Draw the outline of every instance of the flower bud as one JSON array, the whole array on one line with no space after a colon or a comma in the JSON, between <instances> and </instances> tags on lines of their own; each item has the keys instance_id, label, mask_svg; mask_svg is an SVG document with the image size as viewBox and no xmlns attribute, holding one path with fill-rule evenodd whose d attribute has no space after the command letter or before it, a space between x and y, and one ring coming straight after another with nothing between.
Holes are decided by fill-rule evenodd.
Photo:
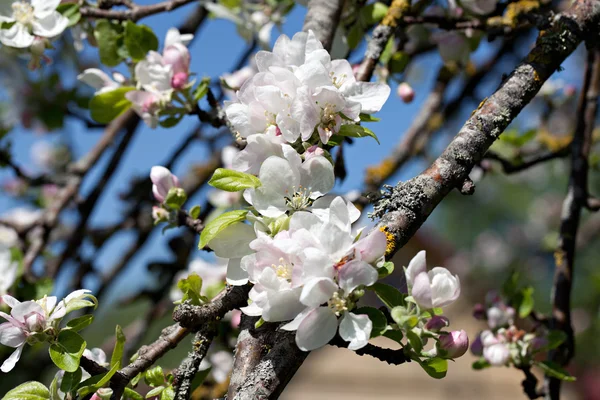
<instances>
[{"instance_id":1,"label":"flower bud","mask_svg":"<svg viewBox=\"0 0 600 400\"><path fill-rule=\"evenodd\" d=\"M434 316L425 324L425 329L434 332L438 332L442 329L448 326L449 326L449 322L448 318L441 316Z\"/></svg>"},{"instance_id":2,"label":"flower bud","mask_svg":"<svg viewBox=\"0 0 600 400\"><path fill-rule=\"evenodd\" d=\"M188 79L188 74L185 72L179 72L175 73L171 81L171 84L172 88L176 89L180 89L184 88L187 83Z\"/></svg>"},{"instance_id":3,"label":"flower bud","mask_svg":"<svg viewBox=\"0 0 600 400\"><path fill-rule=\"evenodd\" d=\"M113 393L113 390L109 388L101 388L96 391L96 393L92 396L91 400L110 400L111 397Z\"/></svg>"},{"instance_id":4,"label":"flower bud","mask_svg":"<svg viewBox=\"0 0 600 400\"><path fill-rule=\"evenodd\" d=\"M481 335L477 335L476 339L475 339L471 345L471 351L473 355L478 356L482 356L483 354L483 347L484 349L483 343L481 337Z\"/></svg>"},{"instance_id":5,"label":"flower bud","mask_svg":"<svg viewBox=\"0 0 600 400\"><path fill-rule=\"evenodd\" d=\"M460 357L465 354L469 346L469 342L467 334L463 329L459 331L452 331L452 332L440 335L439 339L436 346L438 350L439 354L447 358L456 358Z\"/></svg>"},{"instance_id":6,"label":"flower bud","mask_svg":"<svg viewBox=\"0 0 600 400\"><path fill-rule=\"evenodd\" d=\"M169 212L163 208L161 207L153 206L152 209L152 215L154 222L154 224L162 223L163 222L167 222L169 218Z\"/></svg>"},{"instance_id":7,"label":"flower bud","mask_svg":"<svg viewBox=\"0 0 600 400\"><path fill-rule=\"evenodd\" d=\"M187 195L184 189L176 187L172 187L169 191L164 201L165 205L172 209L179 210L187 200Z\"/></svg>"},{"instance_id":8,"label":"flower bud","mask_svg":"<svg viewBox=\"0 0 600 400\"><path fill-rule=\"evenodd\" d=\"M307 161L312 158L318 156L323 156L324 154L324 150L316 145L312 145L314 146L309 147L304 154L305 160L306 161Z\"/></svg>"},{"instance_id":9,"label":"flower bud","mask_svg":"<svg viewBox=\"0 0 600 400\"><path fill-rule=\"evenodd\" d=\"M473 317L478 320L482 320L486 318L486 312L485 307L480 303L476 303L473 309Z\"/></svg>"},{"instance_id":10,"label":"flower bud","mask_svg":"<svg viewBox=\"0 0 600 400\"><path fill-rule=\"evenodd\" d=\"M160 202L164 202L168 194L170 189L175 187L179 187L179 181L177 177L171 173L168 169L161 166L153 166L150 173L150 178L153 184L152 190L155 198Z\"/></svg>"},{"instance_id":11,"label":"flower bud","mask_svg":"<svg viewBox=\"0 0 600 400\"><path fill-rule=\"evenodd\" d=\"M401 98L404 103L411 103L415 97L415 93L413 89L408 83L404 82L398 86L397 91L397 95Z\"/></svg>"},{"instance_id":12,"label":"flower bud","mask_svg":"<svg viewBox=\"0 0 600 400\"><path fill-rule=\"evenodd\" d=\"M487 318L488 324L491 329L495 329L512 323L515 315L515 310L511 307L507 307L502 305L490 307L487 311Z\"/></svg>"}]
</instances>

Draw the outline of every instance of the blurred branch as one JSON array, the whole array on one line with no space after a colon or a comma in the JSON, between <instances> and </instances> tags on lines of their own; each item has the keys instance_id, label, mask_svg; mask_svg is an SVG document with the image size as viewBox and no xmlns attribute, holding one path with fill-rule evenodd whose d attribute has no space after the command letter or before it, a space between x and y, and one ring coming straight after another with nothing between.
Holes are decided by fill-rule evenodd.
<instances>
[{"instance_id":1,"label":"blurred branch","mask_svg":"<svg viewBox=\"0 0 600 400\"><path fill-rule=\"evenodd\" d=\"M566 11L557 15L551 27L540 35L536 44L525 61L521 63L491 96L483 101L437 160L425 171L416 177L406 182L401 182L395 187L388 190L376 204L373 217L380 218L377 228L385 230L390 238L390 250L387 256L391 256L412 237L438 204L455 188L461 188L466 181L471 170L482 158L491 145L536 94L547 79L559 68L561 64L575 49L584 38L597 38L597 24L600 17L600 6L596 0L578 0Z\"/></svg>"},{"instance_id":2,"label":"blurred branch","mask_svg":"<svg viewBox=\"0 0 600 400\"><path fill-rule=\"evenodd\" d=\"M589 198L588 185L589 154L593 141L593 133L598 106L598 97L600 93L600 49L595 48L588 51L588 55L584 79L579 103L577 123L571 149L571 172L566 197L563 203L559 234L558 247L554 254L555 264L554 287L552 294L553 311L550 328L561 330L567 334L567 341L557 349L550 352L549 359L565 367L574 355L575 343L574 333L571 320L571 293L574 273L577 235L582 209L587 207ZM547 393L546 398L553 400L560 399L560 392L561 380L551 377L547 375L545 380Z\"/></svg>"},{"instance_id":3,"label":"blurred branch","mask_svg":"<svg viewBox=\"0 0 600 400\"><path fill-rule=\"evenodd\" d=\"M565 158L570 152L570 146L562 148L557 151L536 156L520 162L513 162L502 157L493 151L488 151L483 158L499 162L502 167L504 173L509 174L517 173L539 164L559 158Z\"/></svg>"},{"instance_id":4,"label":"blurred branch","mask_svg":"<svg viewBox=\"0 0 600 400\"><path fill-rule=\"evenodd\" d=\"M542 389L538 387L538 380L536 376L531 372L531 367L523 367L519 368L524 372L525 378L521 384L523 388L524 393L526 394L529 399L534 399L545 396Z\"/></svg>"},{"instance_id":5,"label":"blurred branch","mask_svg":"<svg viewBox=\"0 0 600 400\"><path fill-rule=\"evenodd\" d=\"M169 12L183 6L198 1L196 0L167 0L155 4L147 5L139 5L132 2L127 3L128 8L123 10L115 10L89 6L85 6L80 9L82 17L87 18L98 18L120 20L130 20L134 22L146 17L163 12ZM117 5L113 3L109 6Z\"/></svg>"}]
</instances>

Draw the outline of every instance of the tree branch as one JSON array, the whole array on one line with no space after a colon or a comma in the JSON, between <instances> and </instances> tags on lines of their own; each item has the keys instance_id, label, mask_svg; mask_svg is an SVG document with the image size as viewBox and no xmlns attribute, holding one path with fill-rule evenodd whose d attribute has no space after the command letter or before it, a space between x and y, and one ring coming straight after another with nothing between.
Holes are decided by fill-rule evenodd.
<instances>
[{"instance_id":1,"label":"tree branch","mask_svg":"<svg viewBox=\"0 0 600 400\"><path fill-rule=\"evenodd\" d=\"M407 358L402 348L396 350L383 348L369 343L364 347L354 351L358 356L368 355L381 361L391 365L399 365L407 362L411 362L410 358ZM337 347L344 348L348 348L348 342L344 341L338 334L329 344Z\"/></svg>"},{"instance_id":2,"label":"tree branch","mask_svg":"<svg viewBox=\"0 0 600 400\"><path fill-rule=\"evenodd\" d=\"M569 154L570 145L554 152L538 155L524 161L516 163L505 159L494 152L489 151L485 154L484 159L498 161L502 167L504 173L511 174L520 172L530 168L538 164L553 160L559 158L564 158Z\"/></svg>"},{"instance_id":3,"label":"tree branch","mask_svg":"<svg viewBox=\"0 0 600 400\"><path fill-rule=\"evenodd\" d=\"M483 101L438 159L426 170L416 177L406 182L400 182L396 187L392 188L376 203L373 217L381 219L376 229L383 229L389 236L389 257L408 241L446 195L456 188L461 188L471 170L482 158L491 145L540 89L542 85L584 38L597 39L596 29L600 14L600 3L593 0L577 0L568 11L558 14L552 26L541 34L535 46L528 56L501 85L493 95Z\"/></svg>"},{"instance_id":4,"label":"tree branch","mask_svg":"<svg viewBox=\"0 0 600 400\"><path fill-rule=\"evenodd\" d=\"M146 17L163 12L169 12L188 4L195 2L196 0L167 0L156 4L146 5L139 5L132 3L130 4L128 9L122 10L118 10L106 9L89 6L82 7L80 10L82 17L95 19L97 18L119 20L130 20L134 22Z\"/></svg>"},{"instance_id":5,"label":"tree branch","mask_svg":"<svg viewBox=\"0 0 600 400\"><path fill-rule=\"evenodd\" d=\"M335 34L340 18L344 2L343 0L308 0L308 9L302 30L305 32L312 30L325 49L330 50L332 45Z\"/></svg>"},{"instance_id":6,"label":"tree branch","mask_svg":"<svg viewBox=\"0 0 600 400\"><path fill-rule=\"evenodd\" d=\"M554 254L555 264L554 287L552 294L553 310L550 328L561 330L567 334L567 341L557 349L551 352L549 356L550 360L566 366L573 356L575 345L574 333L571 321L571 294L573 279L577 235L581 213L588 203L588 181L589 155L592 144L592 138L598 106L598 97L600 93L600 50L594 49L588 52L587 65L579 105L577 124L571 148L571 171L566 198L563 203L559 236L558 247ZM546 399L556 400L560 398L560 392L561 380L546 376Z\"/></svg>"}]
</instances>

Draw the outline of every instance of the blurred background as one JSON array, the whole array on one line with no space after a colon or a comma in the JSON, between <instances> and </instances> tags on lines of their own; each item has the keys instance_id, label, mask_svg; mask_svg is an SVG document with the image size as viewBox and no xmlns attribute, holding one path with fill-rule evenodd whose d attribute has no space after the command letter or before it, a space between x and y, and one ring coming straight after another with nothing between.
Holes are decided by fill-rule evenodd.
<instances>
[{"instance_id":1,"label":"blurred background","mask_svg":"<svg viewBox=\"0 0 600 400\"><path fill-rule=\"evenodd\" d=\"M62 257L54 285L19 286L20 294L52 292L60 297L76 286L91 289L101 300L94 324L86 332L88 346L111 350L115 324L124 326L130 351L155 339L171 321L174 279L191 264L205 262L219 268L212 254L196 250L196 237L182 228L165 231L152 227L149 171L153 165L166 165L193 189L188 205L201 204L205 218L222 209L209 202L210 188L203 184L221 161L220 151L232 137L189 116L173 129L151 129L141 124L125 144L116 142L114 153L105 154L84 179L79 198L63 213L45 256L46 261ZM427 250L428 265L442 265L460 276L464 294L448 311L454 329L465 329L472 339L486 326L472 317L472 308L517 271L523 284L533 287L536 312L549 312L557 233L569 167L566 159L559 158L522 171L505 173L500 162L487 158L471 174L477 188L473 197L454 192L443 201L413 239L395 256L396 271L387 279L390 284L403 285L402 267L421 249ZM334 191L352 198L380 183L392 184L415 176L438 156L482 99L491 94L531 48L538 31L526 28L513 35L489 37L473 32L466 36L470 55L449 68L448 57L437 50L442 41L436 28L416 24L407 30L403 55L393 56L376 70L377 79L387 79L393 94L377 116L382 120L370 126L382 144L366 139L344 145L343 161L337 161L339 181ZM91 121L84 106L93 92L75 79L84 68L98 66L97 49L85 41L81 50L74 35L63 35L40 69L28 70L27 61L1 50L0 59L0 131L5 132L0 144L12 154L12 161L30 176L45 174L59 178L71 160L77 160L93 147L105 129ZM488 399L524 398L519 371L502 367L473 372L470 364L477 359L468 353L450 366L447 378L434 382L416 365L391 366L344 349L327 347L312 353L281 398L357 398ZM233 17L213 12L200 26L191 45L192 69L198 78L211 77L216 95L220 93L219 78L241 69L261 46L272 45L281 32L291 36L302 29L306 8L293 2L253 2L257 9L280 12L268 37L251 12ZM579 48L491 149L502 159L518 161L532 154L564 148L571 138L585 55ZM569 369L578 381L565 385L565 399L600 399L600 309L600 271L597 266L600 216L584 212L578 243L573 308L577 345L575 358ZM59 188L50 184L36 186L19 178L10 167L0 169L0 217L23 226L31 225L52 202ZM35 377L48 384L55 374L44 347L28 349L16 369L0 379L0 395L15 384ZM418 130L417 140L405 162L392 168L385 160L414 127L415 121L434 93L441 99ZM190 4L172 12L142 19L161 38L196 12L198 4ZM86 213L81 245L74 254L62 255L82 217L81 204L94 195L94 207ZM363 39L354 49L339 44L333 51L335 59L350 53L350 62L360 62L366 47ZM183 345L168 354L160 364L165 368L175 368L188 350ZM590 191L599 194L598 153L593 149ZM414 100L407 104L395 91L403 81L414 89ZM215 398L224 384L215 381L214 392L195 393L197 398ZM44 259L34 263L34 273L43 271ZM347 17L349 31L356 24L370 25ZM367 206L361 224L370 225ZM1 347L0 358L8 357L10 349ZM446 7L445 1L433 2L430 7ZM126 65L112 69L128 75ZM235 328L227 328L227 335L235 336ZM231 346L226 337L220 347ZM394 343L379 339L383 347ZM115 173L105 174L111 164Z\"/></svg>"}]
</instances>

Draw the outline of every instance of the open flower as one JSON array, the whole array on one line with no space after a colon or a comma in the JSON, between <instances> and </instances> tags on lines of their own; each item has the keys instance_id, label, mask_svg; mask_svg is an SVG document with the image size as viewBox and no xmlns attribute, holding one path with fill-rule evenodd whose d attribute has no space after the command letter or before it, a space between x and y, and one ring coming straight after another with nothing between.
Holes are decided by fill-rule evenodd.
<instances>
[{"instance_id":1,"label":"open flower","mask_svg":"<svg viewBox=\"0 0 600 400\"><path fill-rule=\"evenodd\" d=\"M244 197L248 203L252 204L260 214L269 217L276 218L284 214L288 211L298 211L308 209L314 200L324 195L334 187L335 178L332 165L325 157L319 156L313 157L307 161L303 162L298 154L291 147L286 159L274 156L270 157L263 163L259 173L259 178L262 183L261 187L248 189L244 192Z\"/></svg>"},{"instance_id":2,"label":"open flower","mask_svg":"<svg viewBox=\"0 0 600 400\"><path fill-rule=\"evenodd\" d=\"M454 302L460 296L460 282L458 276L452 274L446 269L442 267L436 267L427 272L425 251L420 251L410 262L405 272L407 285L412 296L419 306L428 309L438 307L444 307Z\"/></svg>"},{"instance_id":3,"label":"open flower","mask_svg":"<svg viewBox=\"0 0 600 400\"><path fill-rule=\"evenodd\" d=\"M107 74L103 71L99 69L95 68L87 69L77 76L78 80L90 86L96 90L96 94L99 94L111 91L120 87L120 83L113 79Z\"/></svg>"},{"instance_id":4,"label":"open flower","mask_svg":"<svg viewBox=\"0 0 600 400\"><path fill-rule=\"evenodd\" d=\"M10 0L0 2L0 23L14 23L9 29L0 29L0 42L7 46L18 48L26 48L31 46L34 42L36 36L47 38L52 38L61 34L67 27L70 21L56 10L61 0Z\"/></svg>"},{"instance_id":5,"label":"open flower","mask_svg":"<svg viewBox=\"0 0 600 400\"><path fill-rule=\"evenodd\" d=\"M483 350L482 353L485 360L494 366L501 366L506 364L510 358L510 349L508 344L501 335L496 335L487 329L480 334L480 339L483 346Z\"/></svg>"},{"instance_id":6,"label":"open flower","mask_svg":"<svg viewBox=\"0 0 600 400\"><path fill-rule=\"evenodd\" d=\"M179 181L177 177L173 174L166 168L161 166L153 166L150 173L150 178L153 184L152 191L156 200L162 203L168 195L170 189L175 187L179 187Z\"/></svg>"}]
</instances>

